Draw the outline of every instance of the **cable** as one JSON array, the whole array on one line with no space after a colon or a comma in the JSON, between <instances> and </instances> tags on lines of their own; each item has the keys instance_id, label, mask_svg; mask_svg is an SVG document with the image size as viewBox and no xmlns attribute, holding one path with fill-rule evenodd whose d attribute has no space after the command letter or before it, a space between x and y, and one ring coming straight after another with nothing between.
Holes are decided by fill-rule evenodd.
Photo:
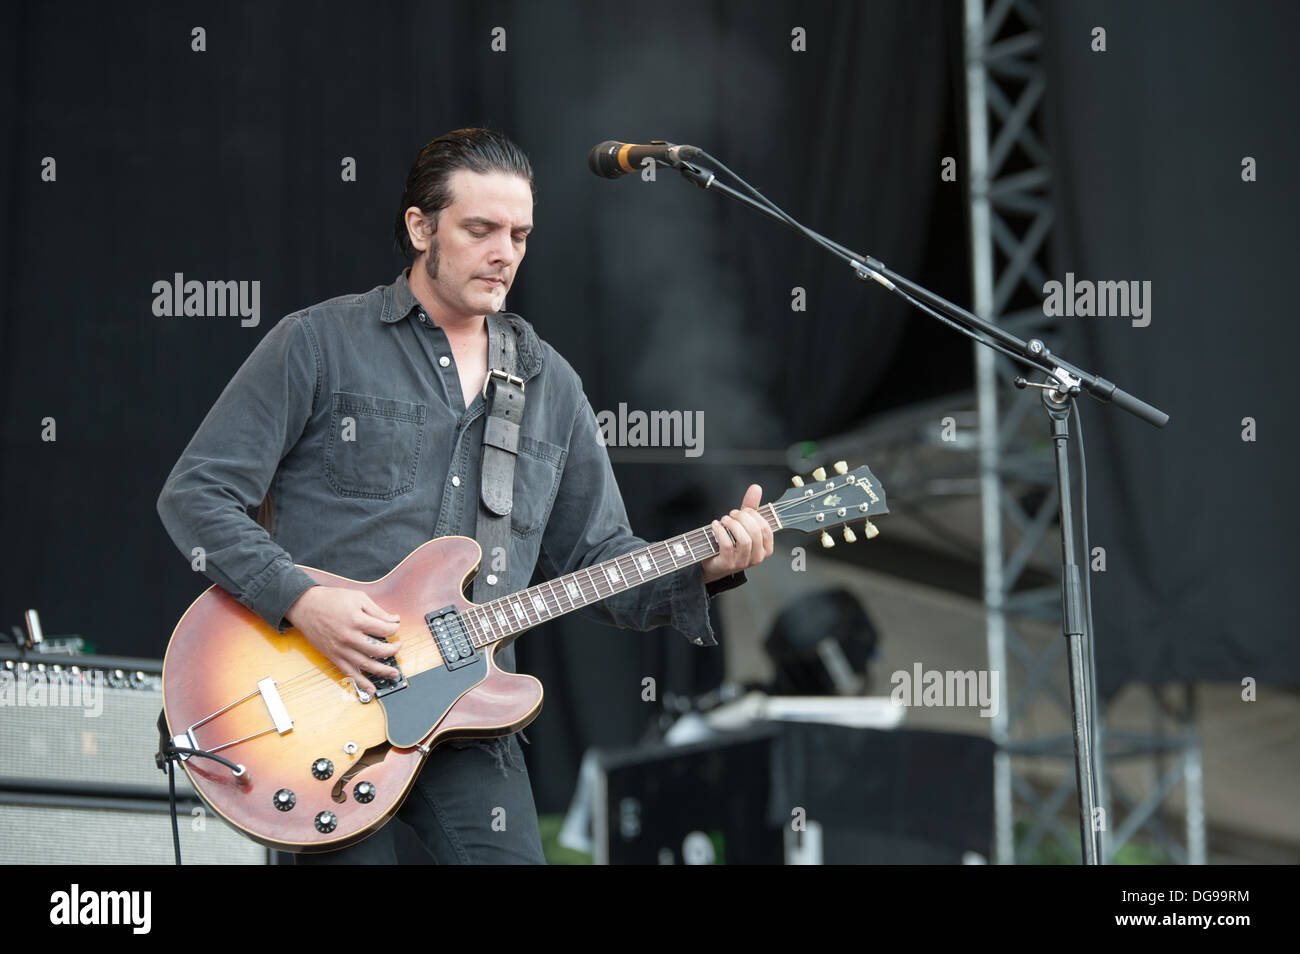
<instances>
[{"instance_id":1,"label":"cable","mask_svg":"<svg viewBox=\"0 0 1300 954\"><path fill-rule=\"evenodd\" d=\"M1086 456L1081 418L1077 400L1072 403L1079 454L1081 530L1083 549L1084 597L1088 650L1088 665L1089 687L1092 704L1089 711L1089 730L1094 760L1099 766L1096 779L1101 790L1093 793L1095 806L1101 807L1101 797L1105 787L1103 776L1105 767L1098 729L1101 705L1097 690L1095 657L1096 653L1091 590L1091 554L1089 536ZM1099 861L1105 860L1099 854Z\"/></svg>"},{"instance_id":2,"label":"cable","mask_svg":"<svg viewBox=\"0 0 1300 954\"><path fill-rule=\"evenodd\" d=\"M168 758L168 764L169 796L171 821L175 859L175 864L180 867L182 863L177 816L174 773L175 764L174 759Z\"/></svg>"}]
</instances>

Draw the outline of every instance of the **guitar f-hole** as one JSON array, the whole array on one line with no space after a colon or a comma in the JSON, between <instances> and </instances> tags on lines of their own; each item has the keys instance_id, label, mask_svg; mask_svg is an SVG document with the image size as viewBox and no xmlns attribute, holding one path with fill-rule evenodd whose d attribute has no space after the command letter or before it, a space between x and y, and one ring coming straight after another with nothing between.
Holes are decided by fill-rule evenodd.
<instances>
[{"instance_id":1,"label":"guitar f-hole","mask_svg":"<svg viewBox=\"0 0 1300 954\"><path fill-rule=\"evenodd\" d=\"M367 749L348 771L337 780L331 791L331 799L337 803L343 803L346 798L344 789L348 783L364 769L383 761L391 748L390 743L384 742Z\"/></svg>"}]
</instances>

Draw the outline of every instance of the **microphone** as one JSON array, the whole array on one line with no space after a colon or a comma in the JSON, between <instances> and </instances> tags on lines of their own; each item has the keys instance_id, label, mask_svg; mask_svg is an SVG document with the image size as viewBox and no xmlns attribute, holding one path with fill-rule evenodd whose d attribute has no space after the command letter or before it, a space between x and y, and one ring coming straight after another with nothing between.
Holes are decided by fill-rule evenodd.
<instances>
[{"instance_id":1,"label":"microphone","mask_svg":"<svg viewBox=\"0 0 1300 954\"><path fill-rule=\"evenodd\" d=\"M650 144L632 144L615 141L605 141L592 148L588 156L588 166L594 174L607 178L617 178L625 174L640 171L644 159L649 158L677 168L683 161L695 158L701 154L701 150L691 145L676 145L662 141L654 141Z\"/></svg>"}]
</instances>

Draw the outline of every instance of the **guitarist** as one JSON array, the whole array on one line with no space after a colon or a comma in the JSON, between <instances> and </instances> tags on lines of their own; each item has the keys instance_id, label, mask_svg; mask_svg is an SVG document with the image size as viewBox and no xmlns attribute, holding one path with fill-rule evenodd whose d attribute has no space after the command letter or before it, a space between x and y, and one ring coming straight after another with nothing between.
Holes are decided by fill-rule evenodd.
<instances>
[{"instance_id":1,"label":"guitarist","mask_svg":"<svg viewBox=\"0 0 1300 954\"><path fill-rule=\"evenodd\" d=\"M549 579L647 545L632 533L594 413L571 366L520 317L501 311L525 254L533 222L534 185L531 163L515 143L493 130L461 128L427 143L410 169L395 226L396 241L411 265L391 284L330 300L289 315L268 332L223 391L176 464L157 501L162 524L187 559L201 546L207 575L280 632L292 625L365 693L375 691L367 675L397 675L377 660L396 653L399 618L358 590L316 585L295 562L359 580L378 579L429 538L458 534L475 538L479 523L490 327L514 336L516 374L524 383L524 409L514 459L508 552L486 553L480 571L501 596L526 587L538 565ZM439 863L544 863L531 787L515 735L489 742L449 742L434 749L398 814ZM671 625L700 646L716 645L706 611L709 598L745 581L743 570L773 554L773 533L757 512L762 490L751 484L739 508L711 524L721 552L701 563L618 594L582 610L614 626L639 630ZM393 863L398 828L390 824L355 845L333 852L294 856L299 863ZM514 672L513 646L496 656L499 667ZM499 807L508 813L505 832L493 825Z\"/></svg>"}]
</instances>

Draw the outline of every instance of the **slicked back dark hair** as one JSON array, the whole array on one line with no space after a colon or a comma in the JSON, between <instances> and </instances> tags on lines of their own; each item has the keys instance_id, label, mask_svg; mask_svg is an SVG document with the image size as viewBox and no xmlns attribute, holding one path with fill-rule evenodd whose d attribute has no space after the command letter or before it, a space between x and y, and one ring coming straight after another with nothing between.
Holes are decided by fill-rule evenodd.
<instances>
[{"instance_id":1,"label":"slicked back dark hair","mask_svg":"<svg viewBox=\"0 0 1300 954\"><path fill-rule=\"evenodd\" d=\"M535 201L536 191L531 163L521 148L500 131L484 128L465 128L449 132L432 140L423 147L409 172L395 222L395 237L398 248L408 261L413 261L419 253L411 243L405 220L406 209L415 206L432 219L436 228L438 214L450 205L453 199L449 183L452 173L460 169L466 169L482 174L499 172L516 175L526 180Z\"/></svg>"}]
</instances>

